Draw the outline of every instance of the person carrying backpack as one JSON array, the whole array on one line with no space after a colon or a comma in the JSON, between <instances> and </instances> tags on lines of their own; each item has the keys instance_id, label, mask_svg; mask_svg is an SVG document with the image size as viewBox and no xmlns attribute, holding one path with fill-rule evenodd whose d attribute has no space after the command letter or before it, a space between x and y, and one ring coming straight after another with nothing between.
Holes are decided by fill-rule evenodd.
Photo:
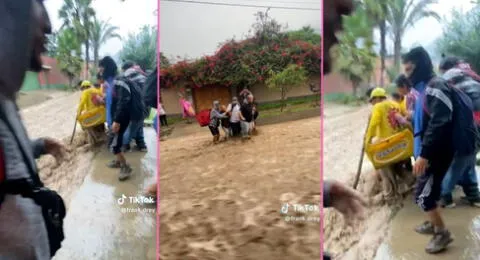
<instances>
[{"instance_id":1,"label":"person carrying backpack","mask_svg":"<svg viewBox=\"0 0 480 260\"><path fill-rule=\"evenodd\" d=\"M65 205L62 198L55 192L45 187L40 178L35 159L47 154L53 155L58 163L64 158L65 148L59 141L49 138L33 140L29 138L16 104L16 96L21 89L26 70L37 72L42 70L42 54L45 50L44 46L46 35L51 33L51 24L43 1L29 1L7 0L0 2L0 57L2 57L0 82L0 259L17 260L44 260L51 259L56 253L64 239L63 222L66 212Z\"/></svg>"},{"instance_id":2,"label":"person carrying backpack","mask_svg":"<svg viewBox=\"0 0 480 260\"><path fill-rule=\"evenodd\" d=\"M131 84L131 88L133 88L132 95L132 100L134 107L142 107L143 109L141 113L137 113L133 112L129 125L124 134L123 141L124 147L122 148L126 151L130 151L130 144L132 139L134 139L136 143L137 150L143 152L147 152L147 147L145 142L144 133L144 120L148 114L150 109L144 112L145 106L142 94L142 89L145 85L146 77L135 68L135 64L132 62L126 61L122 67L123 72L123 76L127 78Z\"/></svg>"},{"instance_id":3,"label":"person carrying backpack","mask_svg":"<svg viewBox=\"0 0 480 260\"><path fill-rule=\"evenodd\" d=\"M433 236L425 249L427 253L434 254L445 250L453 240L451 234L446 227L438 208L437 202L440 198L443 179L447 172L455 155L464 156L476 151L475 137L476 131L473 120L473 113L470 100L460 90L450 87L444 79L436 77L433 70L433 65L429 55L423 47L415 47L402 57L404 68L408 78L420 95L415 104L413 120L415 141L414 142L414 151L415 163L413 172L417 177L415 196L415 201L423 210L427 214L428 220L415 228L416 232Z\"/></svg>"},{"instance_id":4,"label":"person carrying backpack","mask_svg":"<svg viewBox=\"0 0 480 260\"><path fill-rule=\"evenodd\" d=\"M464 156L456 155L442 183L442 206L449 208L452 208L456 206L453 200L452 193L457 184L462 187L467 199L472 206L480 207L480 195L475 167L476 156L477 150L472 153ZM443 79L453 86L464 92L472 101L477 130L480 128L480 83L475 80L465 73L462 69L458 68L458 64L460 60L454 57L446 57L440 64L439 68Z\"/></svg>"},{"instance_id":5,"label":"person carrying backpack","mask_svg":"<svg viewBox=\"0 0 480 260\"><path fill-rule=\"evenodd\" d=\"M128 126L131 121L143 120L144 106L141 97L141 91L140 87L122 73L121 75L115 78L111 91L112 95L110 116L112 123L109 143L109 147L116 158L110 162L107 166L111 168L119 168L120 170L118 177L120 181L124 181L130 177L132 173L132 169L127 162L123 150L123 138ZM104 64L103 59L99 62L99 69L103 72L102 64Z\"/></svg>"}]
</instances>

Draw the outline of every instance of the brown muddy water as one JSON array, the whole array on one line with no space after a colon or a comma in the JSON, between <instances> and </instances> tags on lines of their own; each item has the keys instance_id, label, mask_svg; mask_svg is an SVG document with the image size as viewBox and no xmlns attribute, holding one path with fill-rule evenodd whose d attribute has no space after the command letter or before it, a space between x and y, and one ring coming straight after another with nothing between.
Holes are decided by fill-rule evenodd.
<instances>
[{"instance_id":1,"label":"brown muddy water","mask_svg":"<svg viewBox=\"0 0 480 260\"><path fill-rule=\"evenodd\" d=\"M424 248L432 237L418 234L413 230L415 226L424 221L425 217L421 210L413 202L413 198L409 197L404 203L404 206L390 224L390 231L389 236L385 242L379 247L375 260L432 260L436 259L453 260L476 260L480 259L480 209L465 204L461 202L460 197L464 196L462 191L458 188L454 193L456 201L457 207L450 209L442 209L442 213L446 224L454 237L454 241L449 246L445 252L435 255L430 255L426 253ZM480 169L477 166L477 176Z\"/></svg>"},{"instance_id":2,"label":"brown muddy water","mask_svg":"<svg viewBox=\"0 0 480 260\"><path fill-rule=\"evenodd\" d=\"M156 222L155 205L148 203L139 203L134 201L133 197L140 199L147 186L155 182L157 155L157 138L152 128L145 128L145 139L149 150L148 154L136 152L128 153L126 156L134 171L132 177L127 181L119 182L117 176L119 170L109 169L106 165L113 157L105 148L94 157L92 170L86 177L82 185L73 196L69 206L64 224L65 238L61 248L53 259L58 260L102 260L119 259L123 260L144 259L155 259L156 251L156 234L155 230Z\"/></svg>"}]
</instances>

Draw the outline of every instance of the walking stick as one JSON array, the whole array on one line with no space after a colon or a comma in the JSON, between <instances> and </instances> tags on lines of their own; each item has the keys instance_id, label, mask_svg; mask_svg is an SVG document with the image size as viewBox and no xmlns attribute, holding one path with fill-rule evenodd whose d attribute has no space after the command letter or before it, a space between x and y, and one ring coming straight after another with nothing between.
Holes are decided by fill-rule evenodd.
<instances>
[{"instance_id":1,"label":"walking stick","mask_svg":"<svg viewBox=\"0 0 480 260\"><path fill-rule=\"evenodd\" d=\"M70 142L71 145L73 142L74 136L76 131L77 123L77 119L78 115L75 119L74 124L75 122L73 131L72 136Z\"/></svg>"},{"instance_id":2,"label":"walking stick","mask_svg":"<svg viewBox=\"0 0 480 260\"><path fill-rule=\"evenodd\" d=\"M367 127L366 127L362 141L362 146L359 163L358 166L356 175L355 180L352 188L356 190L357 187L360 179L361 172L365 150L365 138L367 133L368 127L370 123L371 115L370 115L368 120Z\"/></svg>"}]
</instances>

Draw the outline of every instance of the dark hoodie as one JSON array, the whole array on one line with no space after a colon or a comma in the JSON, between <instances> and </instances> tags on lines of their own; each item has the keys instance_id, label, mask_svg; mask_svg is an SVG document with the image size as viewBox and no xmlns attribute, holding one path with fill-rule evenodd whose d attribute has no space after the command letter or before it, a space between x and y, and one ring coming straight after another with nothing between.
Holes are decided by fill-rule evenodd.
<instances>
[{"instance_id":1,"label":"dark hoodie","mask_svg":"<svg viewBox=\"0 0 480 260\"><path fill-rule=\"evenodd\" d=\"M429 55L423 47L418 47L411 50L403 56L403 63L411 62L416 65L409 79L420 95L415 105L415 110L413 118L415 140L414 143L414 155L416 158L420 156L429 160L433 158L443 158L441 153L448 153L453 151L452 127L452 123L451 119L452 115L451 90L444 80L436 78L433 69L433 65ZM425 110L429 111L428 114Z\"/></svg>"}]
</instances>

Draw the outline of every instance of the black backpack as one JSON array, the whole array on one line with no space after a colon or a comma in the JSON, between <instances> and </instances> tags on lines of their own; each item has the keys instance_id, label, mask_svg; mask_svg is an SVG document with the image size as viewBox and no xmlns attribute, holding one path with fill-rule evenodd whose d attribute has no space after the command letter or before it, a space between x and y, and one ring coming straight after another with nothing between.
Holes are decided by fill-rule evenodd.
<instances>
[{"instance_id":1,"label":"black backpack","mask_svg":"<svg viewBox=\"0 0 480 260\"><path fill-rule=\"evenodd\" d=\"M449 86L451 90L451 96L449 97L452 104L452 140L455 151L459 156L474 154L477 150L480 143L480 137L474 121L473 108L472 100L461 90L441 78L438 77L431 80L429 84L439 81ZM426 102L424 102L424 111L428 114L430 114L426 106Z\"/></svg>"},{"instance_id":2,"label":"black backpack","mask_svg":"<svg viewBox=\"0 0 480 260\"><path fill-rule=\"evenodd\" d=\"M146 106L144 102L144 100L142 92L142 86L141 86L136 82L124 76L121 76L116 79L124 82L129 86L130 90L131 100L130 115L131 119L137 120L141 118L141 117L145 118L145 114Z\"/></svg>"},{"instance_id":3,"label":"black backpack","mask_svg":"<svg viewBox=\"0 0 480 260\"><path fill-rule=\"evenodd\" d=\"M158 84L157 74L157 68L155 68L147 77L145 84L143 88L143 93L142 93L145 106L155 108L157 108L158 104L158 89L157 82Z\"/></svg>"}]
</instances>

